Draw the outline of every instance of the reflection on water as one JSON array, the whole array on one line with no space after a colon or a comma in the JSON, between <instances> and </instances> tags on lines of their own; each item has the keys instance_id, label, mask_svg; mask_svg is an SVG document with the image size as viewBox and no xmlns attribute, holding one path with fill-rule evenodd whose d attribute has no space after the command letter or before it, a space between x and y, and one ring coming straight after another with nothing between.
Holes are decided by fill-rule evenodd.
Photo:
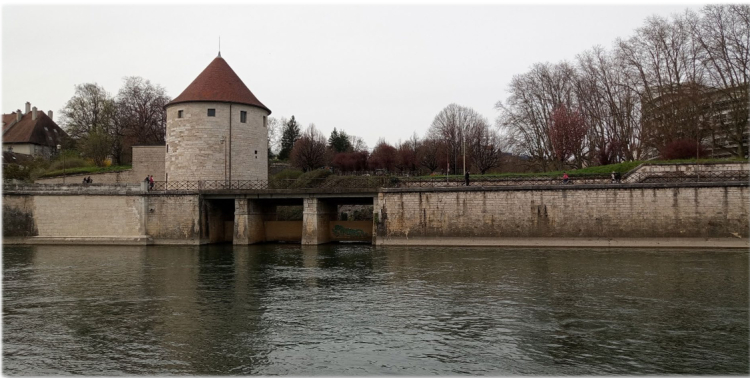
<instances>
[{"instance_id":1,"label":"reflection on water","mask_svg":"<svg viewBox=\"0 0 750 378\"><path fill-rule=\"evenodd\" d=\"M5 247L3 253L3 368L5 374L37 375L66 374L292 375L471 374L748 374L748 253L735 251L623 250L565 250L470 248L386 248L361 245L331 245L316 247L273 245L242 247L218 245L197 247L157 247L66 246Z\"/></svg>"}]
</instances>

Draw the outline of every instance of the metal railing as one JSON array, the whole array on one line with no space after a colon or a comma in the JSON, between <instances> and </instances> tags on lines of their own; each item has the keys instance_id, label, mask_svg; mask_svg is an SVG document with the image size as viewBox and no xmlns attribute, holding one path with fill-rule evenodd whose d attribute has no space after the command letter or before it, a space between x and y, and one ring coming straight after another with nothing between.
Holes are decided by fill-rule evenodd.
<instances>
[{"instance_id":1,"label":"metal railing","mask_svg":"<svg viewBox=\"0 0 750 378\"><path fill-rule=\"evenodd\" d=\"M300 180L290 179L248 180L234 180L230 181L218 180L154 182L153 191L176 191L257 190L322 190L336 192L345 192L355 190L376 190L382 188L432 188L465 186L465 180L459 177L451 177L447 179L423 179L386 176L330 176L326 178ZM572 176L566 181L559 177L524 177L470 178L470 186L479 187L517 186L528 187L563 185L624 185L644 183L688 183L731 182L747 184L750 180L750 172L743 170L736 171L698 172L635 172L624 176L618 180L613 180L610 175Z\"/></svg>"}]
</instances>

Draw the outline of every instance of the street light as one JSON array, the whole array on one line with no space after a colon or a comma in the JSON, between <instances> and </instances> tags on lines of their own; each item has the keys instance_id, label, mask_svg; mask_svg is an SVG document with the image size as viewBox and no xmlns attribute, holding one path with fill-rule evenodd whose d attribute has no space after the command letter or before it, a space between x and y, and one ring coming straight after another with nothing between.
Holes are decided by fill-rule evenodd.
<instances>
[{"instance_id":1,"label":"street light","mask_svg":"<svg viewBox=\"0 0 750 378\"><path fill-rule=\"evenodd\" d=\"M63 184L65 184L65 161L64 156L62 153L62 146L59 144L56 145L57 149L62 156L63 158Z\"/></svg>"}]
</instances>

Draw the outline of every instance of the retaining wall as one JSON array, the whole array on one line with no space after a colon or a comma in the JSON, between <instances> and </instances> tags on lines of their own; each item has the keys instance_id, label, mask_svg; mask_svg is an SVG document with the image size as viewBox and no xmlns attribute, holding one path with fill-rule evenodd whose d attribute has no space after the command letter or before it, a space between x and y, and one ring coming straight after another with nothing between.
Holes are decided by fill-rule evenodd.
<instances>
[{"instance_id":1,"label":"retaining wall","mask_svg":"<svg viewBox=\"0 0 750 378\"><path fill-rule=\"evenodd\" d=\"M600 185L515 189L497 188L451 188L427 190L387 189L379 194L376 211L377 223L377 244L410 244L406 241L429 238L459 241L481 238L541 238L554 241L570 238L741 238L748 242L748 204L750 200L747 186L711 186L697 184L665 187L657 184L632 184L612 186Z\"/></svg>"}]
</instances>

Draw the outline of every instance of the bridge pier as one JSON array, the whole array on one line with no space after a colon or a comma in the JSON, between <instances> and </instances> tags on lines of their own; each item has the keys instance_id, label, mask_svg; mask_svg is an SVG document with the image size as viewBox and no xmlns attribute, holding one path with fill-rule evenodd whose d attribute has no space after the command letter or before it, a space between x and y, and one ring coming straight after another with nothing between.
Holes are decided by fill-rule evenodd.
<instances>
[{"instance_id":1,"label":"bridge pier","mask_svg":"<svg viewBox=\"0 0 750 378\"><path fill-rule=\"evenodd\" d=\"M265 242L264 209L260 201L245 199L235 199L235 215L233 244L238 245L246 245Z\"/></svg>"},{"instance_id":2,"label":"bridge pier","mask_svg":"<svg viewBox=\"0 0 750 378\"><path fill-rule=\"evenodd\" d=\"M304 198L303 209L302 245L315 245L327 243L331 241L329 226L331 220L335 220L337 215L337 207L336 203L331 203L318 198L309 198Z\"/></svg>"}]
</instances>

